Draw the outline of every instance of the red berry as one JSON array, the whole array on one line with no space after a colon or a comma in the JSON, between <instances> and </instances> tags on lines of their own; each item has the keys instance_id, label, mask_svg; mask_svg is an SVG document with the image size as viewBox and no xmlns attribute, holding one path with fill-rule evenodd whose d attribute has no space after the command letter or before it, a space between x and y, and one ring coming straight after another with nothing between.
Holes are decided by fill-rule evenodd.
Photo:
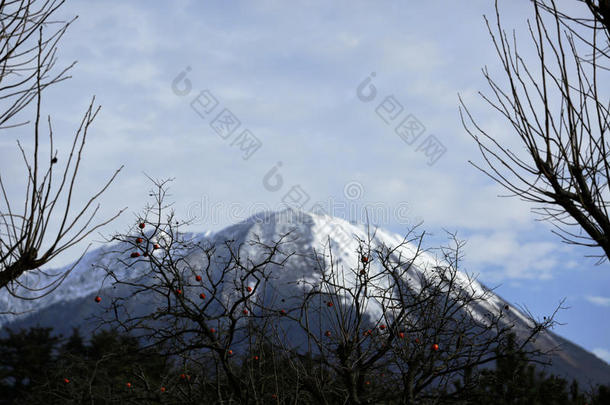
<instances>
[{"instance_id":1,"label":"red berry","mask_svg":"<svg viewBox=\"0 0 610 405\"><path fill-rule=\"evenodd\" d=\"M133 252L132 254L131 252L131 257L134 258L136 258L140 256L140 253L138 252Z\"/></svg>"},{"instance_id":2,"label":"red berry","mask_svg":"<svg viewBox=\"0 0 610 405\"><path fill-rule=\"evenodd\" d=\"M180 378L184 380L185 378L186 380L186 374L182 373L181 375L180 373Z\"/></svg>"},{"instance_id":3,"label":"red berry","mask_svg":"<svg viewBox=\"0 0 610 405\"><path fill-rule=\"evenodd\" d=\"M370 385L370 381L366 381L365 383L366 385Z\"/></svg>"},{"instance_id":4,"label":"red berry","mask_svg":"<svg viewBox=\"0 0 610 405\"><path fill-rule=\"evenodd\" d=\"M133 385L129 382L126 383L127 388L131 388L132 386Z\"/></svg>"},{"instance_id":5,"label":"red berry","mask_svg":"<svg viewBox=\"0 0 610 405\"><path fill-rule=\"evenodd\" d=\"M372 331L369 329L370 330L366 330L363 334L364 336L368 336L371 335Z\"/></svg>"},{"instance_id":6,"label":"red berry","mask_svg":"<svg viewBox=\"0 0 610 405\"><path fill-rule=\"evenodd\" d=\"M228 350L228 354L229 356L233 355L233 351L232 350Z\"/></svg>"},{"instance_id":7,"label":"red berry","mask_svg":"<svg viewBox=\"0 0 610 405\"><path fill-rule=\"evenodd\" d=\"M165 387L161 387L160 390L163 394L166 390L166 388Z\"/></svg>"},{"instance_id":8,"label":"red berry","mask_svg":"<svg viewBox=\"0 0 610 405\"><path fill-rule=\"evenodd\" d=\"M153 250L156 250L160 248L159 244L154 244L153 246Z\"/></svg>"},{"instance_id":9,"label":"red berry","mask_svg":"<svg viewBox=\"0 0 610 405\"><path fill-rule=\"evenodd\" d=\"M399 334L398 334L400 339L403 339L405 335L403 332L399 332Z\"/></svg>"},{"instance_id":10,"label":"red berry","mask_svg":"<svg viewBox=\"0 0 610 405\"><path fill-rule=\"evenodd\" d=\"M140 223L139 226L140 229L144 229L145 227L145 223Z\"/></svg>"},{"instance_id":11,"label":"red berry","mask_svg":"<svg viewBox=\"0 0 610 405\"><path fill-rule=\"evenodd\" d=\"M334 305L330 300L327 304L328 307L332 307Z\"/></svg>"},{"instance_id":12,"label":"red berry","mask_svg":"<svg viewBox=\"0 0 610 405\"><path fill-rule=\"evenodd\" d=\"M386 326L382 324L382 325L379 326L380 331L381 330L383 330L387 327Z\"/></svg>"},{"instance_id":13,"label":"red berry","mask_svg":"<svg viewBox=\"0 0 610 405\"><path fill-rule=\"evenodd\" d=\"M369 259L367 258L369 257L363 256L361 260L362 260L363 263L367 263Z\"/></svg>"},{"instance_id":14,"label":"red berry","mask_svg":"<svg viewBox=\"0 0 610 405\"><path fill-rule=\"evenodd\" d=\"M66 382L66 384L70 383L70 380L68 378L64 378L63 380L65 384Z\"/></svg>"},{"instance_id":15,"label":"red berry","mask_svg":"<svg viewBox=\"0 0 610 405\"><path fill-rule=\"evenodd\" d=\"M248 314L248 310L246 309L245 309L242 311L244 315L247 315Z\"/></svg>"},{"instance_id":16,"label":"red berry","mask_svg":"<svg viewBox=\"0 0 610 405\"><path fill-rule=\"evenodd\" d=\"M100 303L102 299L100 296L96 296L95 298L95 302Z\"/></svg>"},{"instance_id":17,"label":"red berry","mask_svg":"<svg viewBox=\"0 0 610 405\"><path fill-rule=\"evenodd\" d=\"M182 290L180 289L176 289L176 293L179 295L182 294Z\"/></svg>"},{"instance_id":18,"label":"red berry","mask_svg":"<svg viewBox=\"0 0 610 405\"><path fill-rule=\"evenodd\" d=\"M213 333L217 332L216 331L214 328L210 328L210 332Z\"/></svg>"},{"instance_id":19,"label":"red berry","mask_svg":"<svg viewBox=\"0 0 610 405\"><path fill-rule=\"evenodd\" d=\"M282 316L286 315L286 312L283 308L280 312L280 313Z\"/></svg>"},{"instance_id":20,"label":"red berry","mask_svg":"<svg viewBox=\"0 0 610 405\"><path fill-rule=\"evenodd\" d=\"M202 279L203 278L199 275L198 275L194 278L196 278L196 281L200 282Z\"/></svg>"},{"instance_id":21,"label":"red berry","mask_svg":"<svg viewBox=\"0 0 610 405\"><path fill-rule=\"evenodd\" d=\"M207 296L203 293L202 293L199 295L201 299L205 299L206 297Z\"/></svg>"},{"instance_id":22,"label":"red berry","mask_svg":"<svg viewBox=\"0 0 610 405\"><path fill-rule=\"evenodd\" d=\"M327 337L330 337L331 336L331 332L327 330L325 333L326 338Z\"/></svg>"},{"instance_id":23,"label":"red berry","mask_svg":"<svg viewBox=\"0 0 610 405\"><path fill-rule=\"evenodd\" d=\"M252 292L252 288L249 286L248 285L247 290L248 292Z\"/></svg>"},{"instance_id":24,"label":"red berry","mask_svg":"<svg viewBox=\"0 0 610 405\"><path fill-rule=\"evenodd\" d=\"M138 243L138 244L143 242L143 238L139 237L136 239L136 243Z\"/></svg>"},{"instance_id":25,"label":"red berry","mask_svg":"<svg viewBox=\"0 0 610 405\"><path fill-rule=\"evenodd\" d=\"M259 356L253 356L253 360L257 360L255 361L259 360Z\"/></svg>"},{"instance_id":26,"label":"red berry","mask_svg":"<svg viewBox=\"0 0 610 405\"><path fill-rule=\"evenodd\" d=\"M435 344L432 345L432 349L435 351L438 351L439 349L439 345L435 343Z\"/></svg>"},{"instance_id":27,"label":"red berry","mask_svg":"<svg viewBox=\"0 0 610 405\"><path fill-rule=\"evenodd\" d=\"M415 343L419 344L420 342L419 338L415 338Z\"/></svg>"}]
</instances>

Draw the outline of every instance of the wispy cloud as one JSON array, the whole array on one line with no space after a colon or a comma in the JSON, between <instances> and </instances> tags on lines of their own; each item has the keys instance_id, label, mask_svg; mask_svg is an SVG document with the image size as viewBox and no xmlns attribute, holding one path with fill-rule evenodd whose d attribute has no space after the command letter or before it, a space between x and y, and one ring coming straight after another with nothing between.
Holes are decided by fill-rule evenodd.
<instances>
[{"instance_id":1,"label":"wispy cloud","mask_svg":"<svg viewBox=\"0 0 610 405\"><path fill-rule=\"evenodd\" d=\"M610 364L610 350L609 350L602 348L596 348L591 351L597 356L597 357L603 360L607 363Z\"/></svg>"},{"instance_id":2,"label":"wispy cloud","mask_svg":"<svg viewBox=\"0 0 610 405\"><path fill-rule=\"evenodd\" d=\"M553 269L559 266L558 248L557 244L552 242L522 241L522 235L516 232L506 231L499 231L495 232L476 233L469 238L466 248L466 261L488 281L498 281L516 279L533 279L546 280L553 277L552 273Z\"/></svg>"},{"instance_id":3,"label":"wispy cloud","mask_svg":"<svg viewBox=\"0 0 610 405\"><path fill-rule=\"evenodd\" d=\"M586 296L585 299L589 302L595 305L607 307L610 307L610 297L592 296Z\"/></svg>"}]
</instances>

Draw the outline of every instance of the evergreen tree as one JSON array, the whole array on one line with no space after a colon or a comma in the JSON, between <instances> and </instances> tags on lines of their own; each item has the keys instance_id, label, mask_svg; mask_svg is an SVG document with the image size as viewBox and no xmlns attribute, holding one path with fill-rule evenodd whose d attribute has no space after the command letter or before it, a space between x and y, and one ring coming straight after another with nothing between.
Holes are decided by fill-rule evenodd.
<instances>
[{"instance_id":1,"label":"evergreen tree","mask_svg":"<svg viewBox=\"0 0 610 405\"><path fill-rule=\"evenodd\" d=\"M22 330L18 332L8 331L9 336L0 340L0 404L6 404L23 399L28 392L35 390L46 383L48 375L54 371L53 350L59 339L51 336L51 328L36 328L28 330Z\"/></svg>"}]
</instances>

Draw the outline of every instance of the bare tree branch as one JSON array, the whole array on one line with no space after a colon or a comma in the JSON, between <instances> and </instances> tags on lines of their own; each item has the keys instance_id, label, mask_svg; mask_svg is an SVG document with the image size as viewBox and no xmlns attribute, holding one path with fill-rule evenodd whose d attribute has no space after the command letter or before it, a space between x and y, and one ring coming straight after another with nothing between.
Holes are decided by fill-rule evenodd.
<instances>
[{"instance_id":1,"label":"bare tree branch","mask_svg":"<svg viewBox=\"0 0 610 405\"><path fill-rule=\"evenodd\" d=\"M600 263L610 257L610 220L608 216L608 181L610 177L608 133L610 106L606 93L600 87L603 80L607 80L608 71L601 68L600 59L607 61L607 56L598 45L599 28L585 24L588 29L589 41L575 42L575 31L565 28L583 21L571 19L556 9L555 1L534 1L535 22L528 22L530 39L538 58L528 64L517 49L517 40L514 31L510 38L502 26L500 12L496 1L495 25L486 18L488 30L505 74L506 86L502 85L492 78L486 68L483 72L491 90L491 95L479 94L510 126L522 146L521 152L513 150L479 125L460 96L460 113L464 127L478 145L486 167L470 162L476 167L522 200L534 203L533 211L543 220L549 220L557 229L553 231L566 243L601 248L604 254L597 255ZM580 55L584 48L594 56L589 60L583 59ZM588 6L603 9L605 2L601 1L598 5L588 1ZM600 15L594 13L593 20L599 23L605 23Z\"/></svg>"}]
</instances>

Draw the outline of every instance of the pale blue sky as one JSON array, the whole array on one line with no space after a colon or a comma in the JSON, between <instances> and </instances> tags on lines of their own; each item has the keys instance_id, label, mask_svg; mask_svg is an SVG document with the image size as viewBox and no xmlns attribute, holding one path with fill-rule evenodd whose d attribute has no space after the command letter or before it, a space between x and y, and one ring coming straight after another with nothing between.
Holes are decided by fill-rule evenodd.
<instances>
[{"instance_id":1,"label":"pale blue sky","mask_svg":"<svg viewBox=\"0 0 610 405\"><path fill-rule=\"evenodd\" d=\"M496 292L513 303L525 305L537 316L548 315L564 296L571 309L559 313L557 332L610 361L610 266L582 257L591 251L566 246L550 233L549 224L536 222L529 205L514 199L496 197L504 192L467 162L481 160L477 148L460 124L457 94L462 94L484 126L508 142L514 142L504 123L475 97L478 90L487 90L480 69L484 64L499 75L498 64L481 15L493 15L493 1L446 2L280 1L202 2L184 0L169 2L132 1L70 2L62 8L63 16L80 15L65 37L60 50L60 65L78 60L72 79L48 91L43 107L53 118L61 155L92 94L103 107L92 128L79 190L80 197L90 194L118 165L126 168L104 197L104 214L128 205L128 213L103 231L122 230L145 204L150 186L143 173L156 177L175 177L171 192L179 217L196 216L191 231L215 230L242 219L262 208L280 209L283 196L297 184L311 197L304 209L319 201L335 204L334 215L355 220L366 204L375 204L389 215L377 218L378 225L403 234L407 221L421 218L437 242L445 228L468 240L464 270L480 274L480 280L491 286L502 284ZM515 27L526 45L525 18L532 16L528 0L500 1L506 27ZM413 145L408 145L393 131L397 123L409 114L415 115L427 130ZM224 107L242 122L236 133L224 141L209 124ZM18 174L21 169L14 155L14 139L23 133L14 130L0 139L0 159L10 163L6 172ZM209 117L201 119L189 105L202 90L208 90L219 102ZM405 109L390 126L375 113L384 97L393 96ZM447 150L432 167L418 146L428 135L435 135ZM247 128L263 145L246 161L233 138ZM373 71L377 97L366 104L357 97L356 88ZM263 178L278 161L284 183L278 192L263 186ZM172 80L189 66L190 94L181 97L172 91ZM65 263L79 253L76 249L59 260ZM346 184L355 194L355 200L345 196ZM560 2L572 7L573 1Z\"/></svg>"}]
</instances>

